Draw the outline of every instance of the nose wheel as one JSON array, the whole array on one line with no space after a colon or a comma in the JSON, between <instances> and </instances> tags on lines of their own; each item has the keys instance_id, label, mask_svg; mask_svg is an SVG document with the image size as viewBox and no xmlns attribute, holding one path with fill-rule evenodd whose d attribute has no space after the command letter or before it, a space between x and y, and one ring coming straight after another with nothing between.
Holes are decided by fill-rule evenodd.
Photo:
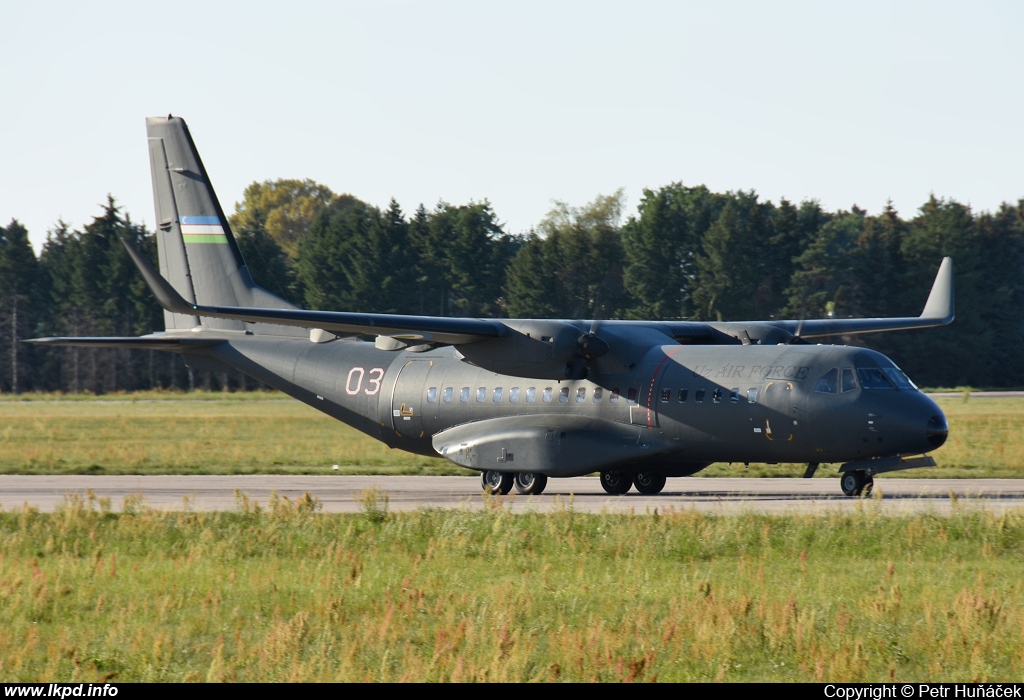
<instances>
[{"instance_id":1,"label":"nose wheel","mask_svg":"<svg viewBox=\"0 0 1024 700\"><path fill-rule=\"evenodd\" d=\"M863 470L856 470L842 473L840 482L841 488L844 494L849 497L860 497L869 495L873 486L873 477Z\"/></svg>"}]
</instances>

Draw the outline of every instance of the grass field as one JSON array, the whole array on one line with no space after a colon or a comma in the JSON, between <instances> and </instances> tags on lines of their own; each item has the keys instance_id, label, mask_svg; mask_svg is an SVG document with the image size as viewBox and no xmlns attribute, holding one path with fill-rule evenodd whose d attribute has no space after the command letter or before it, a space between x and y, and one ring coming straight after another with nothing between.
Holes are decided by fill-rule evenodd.
<instances>
[{"instance_id":1,"label":"grass field","mask_svg":"<svg viewBox=\"0 0 1024 700\"><path fill-rule=\"evenodd\" d=\"M0 473L75 474L256 473L471 474L444 460L416 456L393 450L300 403L276 393L243 393L229 394L196 392L191 394L149 393L95 397L38 395L0 396ZM1024 475L1024 399L939 399L950 423L950 439L934 456L941 466L896 473L900 477L1018 477ZM802 468L791 465L715 465L703 471L701 476L801 476ZM835 477L835 469L822 468L819 476Z\"/></svg>"},{"instance_id":2,"label":"grass field","mask_svg":"<svg viewBox=\"0 0 1024 700\"><path fill-rule=\"evenodd\" d=\"M658 515L510 514L495 501L484 511L427 511L393 514L371 497L360 515L321 515L312 500L274 501L260 512L244 501L235 513L151 512L137 502L118 515L88 501L72 501L53 515L24 510L0 514L0 676L6 681L387 681L481 680L493 681L1018 681L1024 673L1024 582L1019 573L1024 547L1024 513L955 512L952 516L883 517L866 500L856 513L809 517L725 516L670 512Z\"/></svg>"}]
</instances>

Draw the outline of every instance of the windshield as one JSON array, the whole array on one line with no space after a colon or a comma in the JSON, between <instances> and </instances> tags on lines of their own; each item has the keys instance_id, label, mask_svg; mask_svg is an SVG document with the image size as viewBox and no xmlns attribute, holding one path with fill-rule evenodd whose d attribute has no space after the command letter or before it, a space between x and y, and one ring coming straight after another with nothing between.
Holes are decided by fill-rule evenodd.
<instances>
[{"instance_id":1,"label":"windshield","mask_svg":"<svg viewBox=\"0 0 1024 700\"><path fill-rule=\"evenodd\" d=\"M886 375L899 389L912 390L917 390L918 388L902 371L895 367L893 368L885 368L884 371Z\"/></svg>"},{"instance_id":2,"label":"windshield","mask_svg":"<svg viewBox=\"0 0 1024 700\"><path fill-rule=\"evenodd\" d=\"M891 389L895 388L893 383L888 380L885 374L880 368L857 368L858 373L862 389Z\"/></svg>"},{"instance_id":3,"label":"windshield","mask_svg":"<svg viewBox=\"0 0 1024 700\"><path fill-rule=\"evenodd\" d=\"M857 372L863 389L892 389L897 388L903 390L918 390L917 386L900 370L894 367L888 368L870 368L858 368Z\"/></svg>"}]
</instances>

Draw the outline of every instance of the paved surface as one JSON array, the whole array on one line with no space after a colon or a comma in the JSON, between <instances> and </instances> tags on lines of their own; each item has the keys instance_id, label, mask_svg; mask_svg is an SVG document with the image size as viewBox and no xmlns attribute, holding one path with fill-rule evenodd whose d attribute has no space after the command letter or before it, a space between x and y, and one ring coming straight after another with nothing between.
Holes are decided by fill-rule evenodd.
<instances>
[{"instance_id":1,"label":"paved surface","mask_svg":"<svg viewBox=\"0 0 1024 700\"><path fill-rule=\"evenodd\" d=\"M551 480L541 496L508 495L501 500L510 511L550 511L568 507L578 512L646 512L689 509L719 513L822 513L868 506L889 513L930 511L947 514L954 507L999 511L1024 506L1024 479L876 479L875 488L883 496L866 502L842 496L837 478L670 478L664 492L656 497L632 493L614 498L603 491L596 477ZM70 494L85 494L90 489L99 498L110 498L114 510L121 510L126 496L140 496L149 507L161 509L232 510L236 508L235 490L264 505L272 490L293 500L308 492L322 502L324 512L361 512L363 491L375 486L388 495L390 511L424 508L482 508L484 503L477 477L367 476L34 476L0 475L0 507L8 511L26 504L51 512Z\"/></svg>"},{"instance_id":2,"label":"paved surface","mask_svg":"<svg viewBox=\"0 0 1024 700\"><path fill-rule=\"evenodd\" d=\"M1024 397L1024 392L1018 391L973 391L967 392L970 398L1017 398ZM965 392L935 392L927 394L933 398L962 398Z\"/></svg>"}]
</instances>

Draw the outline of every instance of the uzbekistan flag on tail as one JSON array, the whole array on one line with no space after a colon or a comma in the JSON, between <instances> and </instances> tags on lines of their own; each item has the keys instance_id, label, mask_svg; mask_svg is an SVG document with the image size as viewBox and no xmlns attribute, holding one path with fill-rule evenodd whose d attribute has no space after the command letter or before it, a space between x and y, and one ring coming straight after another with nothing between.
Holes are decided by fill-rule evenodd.
<instances>
[{"instance_id":1,"label":"uzbekistan flag on tail","mask_svg":"<svg viewBox=\"0 0 1024 700\"><path fill-rule=\"evenodd\" d=\"M219 218L215 216L180 216L180 229L185 243L215 243L226 244L227 240L224 229Z\"/></svg>"}]
</instances>

